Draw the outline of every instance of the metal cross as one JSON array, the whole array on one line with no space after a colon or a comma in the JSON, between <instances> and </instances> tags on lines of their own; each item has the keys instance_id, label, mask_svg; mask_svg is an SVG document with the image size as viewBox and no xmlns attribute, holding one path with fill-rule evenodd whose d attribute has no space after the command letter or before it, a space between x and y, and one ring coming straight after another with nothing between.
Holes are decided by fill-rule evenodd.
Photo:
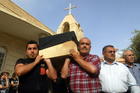
<instances>
[{"instance_id":1,"label":"metal cross","mask_svg":"<svg viewBox=\"0 0 140 93\"><path fill-rule=\"evenodd\" d=\"M69 7L70 8L65 8L65 10L69 10L69 14L71 14L71 10L74 8L76 8L76 6L72 6L70 2Z\"/></svg>"}]
</instances>

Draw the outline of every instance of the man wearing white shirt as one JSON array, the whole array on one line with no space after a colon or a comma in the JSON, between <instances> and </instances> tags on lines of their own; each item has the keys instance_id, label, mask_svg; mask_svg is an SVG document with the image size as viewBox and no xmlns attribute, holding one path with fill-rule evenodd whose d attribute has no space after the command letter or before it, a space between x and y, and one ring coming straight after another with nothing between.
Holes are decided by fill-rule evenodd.
<instances>
[{"instance_id":1,"label":"man wearing white shirt","mask_svg":"<svg viewBox=\"0 0 140 93\"><path fill-rule=\"evenodd\" d=\"M131 93L140 93L140 92L137 91L133 85L136 85L136 81L126 66L121 63L117 62L115 62L115 51L116 53L114 46L110 45L108 45L104 47L102 52L104 57L104 59L105 61L101 63L101 67L100 74L99 76L102 87L102 91L106 93L123 93L127 92L129 86L131 86Z\"/></svg>"}]
</instances>

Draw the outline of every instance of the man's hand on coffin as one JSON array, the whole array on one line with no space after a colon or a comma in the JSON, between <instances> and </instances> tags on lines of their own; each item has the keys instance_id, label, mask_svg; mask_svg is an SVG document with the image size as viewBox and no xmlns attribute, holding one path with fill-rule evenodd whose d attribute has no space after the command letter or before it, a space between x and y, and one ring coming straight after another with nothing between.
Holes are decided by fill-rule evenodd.
<instances>
[{"instance_id":1,"label":"man's hand on coffin","mask_svg":"<svg viewBox=\"0 0 140 93\"><path fill-rule=\"evenodd\" d=\"M38 55L35 60L36 65L37 64L43 59L43 55L39 56L41 55Z\"/></svg>"},{"instance_id":2,"label":"man's hand on coffin","mask_svg":"<svg viewBox=\"0 0 140 93\"><path fill-rule=\"evenodd\" d=\"M73 49L71 49L70 52L70 54L75 60L80 59L81 59L80 53L76 51Z\"/></svg>"}]
</instances>

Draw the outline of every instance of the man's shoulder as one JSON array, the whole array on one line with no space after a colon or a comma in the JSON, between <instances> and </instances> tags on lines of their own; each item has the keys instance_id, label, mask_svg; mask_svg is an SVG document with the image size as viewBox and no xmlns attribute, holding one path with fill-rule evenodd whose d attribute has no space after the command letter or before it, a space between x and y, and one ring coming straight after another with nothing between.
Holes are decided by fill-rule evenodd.
<instances>
[{"instance_id":1,"label":"man's shoulder","mask_svg":"<svg viewBox=\"0 0 140 93\"><path fill-rule=\"evenodd\" d=\"M126 67L125 64L124 64L120 62L117 62L116 60L116 62L119 66Z\"/></svg>"},{"instance_id":2,"label":"man's shoulder","mask_svg":"<svg viewBox=\"0 0 140 93\"><path fill-rule=\"evenodd\" d=\"M134 63L134 65L138 68L140 68L140 63Z\"/></svg>"},{"instance_id":3,"label":"man's shoulder","mask_svg":"<svg viewBox=\"0 0 140 93\"><path fill-rule=\"evenodd\" d=\"M24 61L28 59L25 58L21 58L17 59L17 62L21 61L19 62Z\"/></svg>"},{"instance_id":4,"label":"man's shoulder","mask_svg":"<svg viewBox=\"0 0 140 93\"><path fill-rule=\"evenodd\" d=\"M26 64L28 59L26 58L19 58L16 62L16 64Z\"/></svg>"},{"instance_id":5,"label":"man's shoulder","mask_svg":"<svg viewBox=\"0 0 140 93\"><path fill-rule=\"evenodd\" d=\"M140 63L133 63L136 65L140 66Z\"/></svg>"},{"instance_id":6,"label":"man's shoulder","mask_svg":"<svg viewBox=\"0 0 140 93\"><path fill-rule=\"evenodd\" d=\"M97 55L89 54L88 59L91 61L89 62L98 63L96 64L100 63L100 59Z\"/></svg>"},{"instance_id":7,"label":"man's shoulder","mask_svg":"<svg viewBox=\"0 0 140 93\"><path fill-rule=\"evenodd\" d=\"M100 58L99 57L98 55L90 54L89 53L88 57L96 58Z\"/></svg>"},{"instance_id":8,"label":"man's shoulder","mask_svg":"<svg viewBox=\"0 0 140 93\"><path fill-rule=\"evenodd\" d=\"M112 63L117 66L127 67L123 64L123 63L115 61ZM104 61L105 62L100 62L103 64L108 64L108 62ZM112 66L113 66L113 65L112 64Z\"/></svg>"},{"instance_id":9,"label":"man's shoulder","mask_svg":"<svg viewBox=\"0 0 140 93\"><path fill-rule=\"evenodd\" d=\"M128 67L124 64L120 62L117 62L119 67L123 69L123 70L128 72L129 71Z\"/></svg>"}]
</instances>

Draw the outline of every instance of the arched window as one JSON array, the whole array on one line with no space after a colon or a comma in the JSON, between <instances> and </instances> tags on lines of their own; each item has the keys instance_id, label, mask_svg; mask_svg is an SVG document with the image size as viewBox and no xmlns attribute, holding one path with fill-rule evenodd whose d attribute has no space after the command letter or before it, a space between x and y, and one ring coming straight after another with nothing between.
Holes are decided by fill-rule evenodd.
<instances>
[{"instance_id":1,"label":"arched window","mask_svg":"<svg viewBox=\"0 0 140 93\"><path fill-rule=\"evenodd\" d=\"M0 47L0 70L2 66L2 65L4 62L4 61L6 54L6 49L2 47Z\"/></svg>"},{"instance_id":2,"label":"arched window","mask_svg":"<svg viewBox=\"0 0 140 93\"><path fill-rule=\"evenodd\" d=\"M63 32L69 32L70 31L70 27L68 22L66 22L63 24L64 30L63 28Z\"/></svg>"}]
</instances>

